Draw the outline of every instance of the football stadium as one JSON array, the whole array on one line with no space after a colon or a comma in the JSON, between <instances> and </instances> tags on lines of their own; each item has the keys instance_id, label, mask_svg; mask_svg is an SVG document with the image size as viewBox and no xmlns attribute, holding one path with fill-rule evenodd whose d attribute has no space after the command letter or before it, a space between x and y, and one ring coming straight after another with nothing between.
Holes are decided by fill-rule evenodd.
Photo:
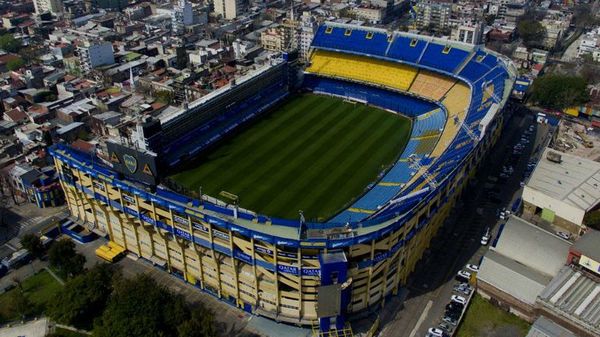
<instances>
[{"instance_id":1,"label":"football stadium","mask_svg":"<svg viewBox=\"0 0 600 337\"><path fill-rule=\"evenodd\" d=\"M60 143L51 149L71 213L85 227L109 239L112 246L124 250L241 309L282 322L303 325L318 325L322 331L344 328L348 318L379 308L385 299L398 293L459 197L486 152L501 134L504 109L517 74L513 65L502 56L477 46L405 33L345 24L323 23L315 35L308 64L300 66L293 53L280 55L245 75L178 110L140 120L130 140L106 143L99 156L83 153Z\"/></svg>"}]
</instances>

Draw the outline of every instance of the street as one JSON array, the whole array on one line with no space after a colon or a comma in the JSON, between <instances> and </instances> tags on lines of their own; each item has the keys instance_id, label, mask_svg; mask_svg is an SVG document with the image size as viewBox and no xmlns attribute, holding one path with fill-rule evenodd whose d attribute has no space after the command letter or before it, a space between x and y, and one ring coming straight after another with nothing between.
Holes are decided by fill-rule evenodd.
<instances>
[{"instance_id":1,"label":"street","mask_svg":"<svg viewBox=\"0 0 600 337\"><path fill-rule=\"evenodd\" d=\"M479 265L480 260L487 250L487 246L481 246L480 240L488 226L492 232L492 243L498 226L502 222L498 220L497 212L504 207L509 209L514 201L521 195L522 190L521 183L531 154L539 155L543 146L537 147L542 142L547 141L548 126L536 124L534 115L530 113L521 114L515 113L514 117L509 121L499 141L491 150L479 169L474 179L466 189L462 199L432 242L428 250L409 281L407 298L401 310L399 301L392 300L382 312L381 319L382 330L379 336L409 337L424 336L429 328L437 326L440 322L453 291L455 273L469 263ZM519 142L524 132L532 123L536 126L530 143L526 145L521 155L509 164L514 145ZM504 164L513 166L515 172L503 182L495 184L489 190L484 188L489 176L498 177ZM495 196L490 198L492 192Z\"/></svg>"}]
</instances>

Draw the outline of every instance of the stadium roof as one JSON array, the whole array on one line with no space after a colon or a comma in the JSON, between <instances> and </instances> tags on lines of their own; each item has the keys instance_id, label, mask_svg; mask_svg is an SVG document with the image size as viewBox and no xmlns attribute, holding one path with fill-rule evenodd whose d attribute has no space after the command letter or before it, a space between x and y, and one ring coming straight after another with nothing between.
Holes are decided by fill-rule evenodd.
<instances>
[{"instance_id":1,"label":"stadium roof","mask_svg":"<svg viewBox=\"0 0 600 337\"><path fill-rule=\"evenodd\" d=\"M592 208L600 202L600 163L587 159L571 155L548 148L546 148L529 181L527 187L543 193L552 198L563 202L579 209L586 211ZM562 159L560 163L550 161L547 157L548 152L555 152L561 155Z\"/></svg>"},{"instance_id":2,"label":"stadium roof","mask_svg":"<svg viewBox=\"0 0 600 337\"><path fill-rule=\"evenodd\" d=\"M504 256L490 249L484 257L477 275L478 280L489 284L521 301L530 305L534 304L538 294L542 292L546 285L551 281L551 277Z\"/></svg>"},{"instance_id":3,"label":"stadium roof","mask_svg":"<svg viewBox=\"0 0 600 337\"><path fill-rule=\"evenodd\" d=\"M570 243L549 232L526 221L516 216L511 216L508 220L500 234L500 237L496 245L491 249L504 256L543 273L550 276L555 275L565 263L569 252Z\"/></svg>"},{"instance_id":4,"label":"stadium roof","mask_svg":"<svg viewBox=\"0 0 600 337\"><path fill-rule=\"evenodd\" d=\"M596 261L600 261L600 232L592 229L588 229L588 231L580 238L576 241L572 248L577 251L586 256L595 260Z\"/></svg>"},{"instance_id":5,"label":"stadium roof","mask_svg":"<svg viewBox=\"0 0 600 337\"><path fill-rule=\"evenodd\" d=\"M555 323L544 316L540 316L533 324L529 332L526 337L577 337L574 333Z\"/></svg>"},{"instance_id":6,"label":"stadium roof","mask_svg":"<svg viewBox=\"0 0 600 337\"><path fill-rule=\"evenodd\" d=\"M574 323L586 330L596 335L600 335L600 284L596 278L593 278L585 272L579 271L570 266L565 266L539 296L538 302L549 311Z\"/></svg>"}]
</instances>

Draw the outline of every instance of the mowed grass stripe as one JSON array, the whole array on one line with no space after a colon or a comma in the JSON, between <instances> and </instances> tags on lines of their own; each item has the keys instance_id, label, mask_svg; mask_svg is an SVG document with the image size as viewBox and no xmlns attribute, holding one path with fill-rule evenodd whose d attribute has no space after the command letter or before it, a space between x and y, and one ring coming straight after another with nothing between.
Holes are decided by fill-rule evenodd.
<instances>
[{"instance_id":1,"label":"mowed grass stripe","mask_svg":"<svg viewBox=\"0 0 600 337\"><path fill-rule=\"evenodd\" d=\"M410 128L410 120L378 109L361 105L353 105L336 98L308 94L294 97L276 111L237 136L233 137L206 157L199 166L173 176L176 181L192 190L202 186L204 192L217 197L221 189L238 194L241 199L241 206L267 215L288 218L297 218L299 209L303 210L308 219L323 219L331 217L350 201L360 195L368 184L374 182L382 168L394 162L408 141Z\"/></svg>"},{"instance_id":2,"label":"mowed grass stripe","mask_svg":"<svg viewBox=\"0 0 600 337\"><path fill-rule=\"evenodd\" d=\"M245 138L243 143L232 143L237 137L223 144L214 152L209 155L205 163L201 163L204 167L202 174L196 175L191 175L181 174L182 178L186 180L186 184L193 185L195 189L200 186L200 182L218 173L224 188L231 179L236 179L240 177L240 172L247 172L252 169L254 163L246 160L249 156L255 157L257 163L267 157L279 144L269 141L277 134L286 129L286 125L292 124L297 125L303 125L315 122L318 116L301 113L308 109L312 109L322 103L316 97L308 96L306 100L294 100L299 103L290 107L290 104L286 104L283 108L287 108L289 113L284 114L270 115L238 136ZM241 165L232 166L229 160L216 160L227 156L232 157L232 159L237 159ZM211 193L209 189L205 192Z\"/></svg>"},{"instance_id":3,"label":"mowed grass stripe","mask_svg":"<svg viewBox=\"0 0 600 337\"><path fill-rule=\"evenodd\" d=\"M355 157L353 151L361 146L361 142L365 141L369 135L378 132L377 127L383 120L389 118L384 114L369 114L362 105L355 118L345 123L339 123L328 136L323 138L317 151L307 155L311 157L319 157L323 160L309 162L305 165L297 165L294 174L298 178L287 185L284 193L272 201L272 207L266 206L268 210L275 210L283 207L287 204L296 204L302 209L318 209L322 206L309 207L312 199L317 198L322 194L327 194L333 203L340 205L340 200L345 199L341 202L342 206L345 201L350 200L353 196L346 193L331 193L331 189L326 188L327 181L336 175L348 170L359 169L359 167L351 168L343 164L344 158ZM328 215L321 212L315 212L314 214L306 213L307 218L321 218ZM320 181L319 185L315 186L313 181ZM349 186L353 186L353 182L347 182ZM368 158L361 158L367 161Z\"/></svg>"},{"instance_id":4,"label":"mowed grass stripe","mask_svg":"<svg viewBox=\"0 0 600 337\"><path fill-rule=\"evenodd\" d=\"M409 124L399 121L380 124L379 132L371 132L364 142L366 146L359 147L354 143L348 143L357 150L356 156L343 156L332 162L328 177L324 179L325 183L322 187L322 191L330 191L346 184L348 190L346 194L321 193L310 199L306 209L315 209L320 218L336 214L341 211L343 207L348 205L362 195L368 183L375 183L378 174L387 166L381 163L392 163L401 154L404 147L409 138ZM347 184L354 181L367 181L366 185Z\"/></svg>"},{"instance_id":5,"label":"mowed grass stripe","mask_svg":"<svg viewBox=\"0 0 600 337\"><path fill-rule=\"evenodd\" d=\"M326 146L331 146L337 140L339 140L340 134L346 124L358 123L362 115L358 114L343 113L348 108L343 105L338 105L332 110L322 112L325 117L321 122L321 124L313 125L311 129L306 131L311 134L303 139L296 140L295 144L288 149L285 156L278 156L273 158L271 165L265 167L265 171L256 182L269 181L269 186L284 186L284 189L275 196L268 190L254 190L256 198L250 198L267 211L273 210L269 205L273 202L296 202L299 200L289 200L290 195L298 197L294 190L294 186L306 179L304 172L315 163L328 160L328 158L319 153ZM281 162L286 163L282 166Z\"/></svg>"},{"instance_id":6,"label":"mowed grass stripe","mask_svg":"<svg viewBox=\"0 0 600 337\"><path fill-rule=\"evenodd\" d=\"M361 108L357 106L358 112L346 113L348 107L340 103L333 111L324 113L334 116L340 115L343 117L334 119L331 124L320 126L317 139L311 139L311 143L303 149L302 153L288 159L292 161L285 172L281 171L274 172L274 185L284 187L285 192L275 198L271 195L264 193L258 200L258 204L263 206L267 212L274 211L283 207L287 204L303 209L302 199L307 197L304 193L314 194L323 192L320 186L314 186L315 182L323 183L321 176L325 175L322 165L331 162L336 153L332 150L345 143L344 134L351 134L347 131L352 129L352 133L369 126L372 116L367 116ZM313 189L309 191L300 191L307 184L313 185ZM306 213L307 217L315 215Z\"/></svg>"},{"instance_id":7,"label":"mowed grass stripe","mask_svg":"<svg viewBox=\"0 0 600 337\"><path fill-rule=\"evenodd\" d=\"M319 139L331 128L339 121L338 114L325 112L321 115L316 114L319 118L303 125L288 133L283 132L279 137L275 137L271 140L277 142L280 146L272 152L268 153L267 157L259 161L255 161L255 168L260 166L260 170L256 170L246 175L239 185L240 192L248 196L250 200L255 200L255 196L259 195L264 192L272 193L271 188L278 176L285 176L289 177L289 170L295 167L299 156L309 151L310 146L314 146L314 142ZM335 111L335 109L343 109L343 107L326 104L321 110ZM259 204L263 202L256 200Z\"/></svg>"}]
</instances>

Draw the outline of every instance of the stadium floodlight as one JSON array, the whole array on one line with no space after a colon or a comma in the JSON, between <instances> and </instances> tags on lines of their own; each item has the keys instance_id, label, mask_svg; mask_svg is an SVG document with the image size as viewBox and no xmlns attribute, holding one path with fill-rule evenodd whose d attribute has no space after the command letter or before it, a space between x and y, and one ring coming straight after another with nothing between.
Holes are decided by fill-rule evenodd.
<instances>
[{"instance_id":1,"label":"stadium floodlight","mask_svg":"<svg viewBox=\"0 0 600 337\"><path fill-rule=\"evenodd\" d=\"M479 138L463 121L460 126L461 128L474 143L477 143L479 140Z\"/></svg>"},{"instance_id":2,"label":"stadium floodlight","mask_svg":"<svg viewBox=\"0 0 600 337\"><path fill-rule=\"evenodd\" d=\"M437 182L435 178L430 174L428 170L425 166L421 165L421 159L417 155L413 153L407 158L409 163L409 167L416 170L417 171L423 170L422 176L423 176L426 182L431 188L433 190L437 188Z\"/></svg>"}]
</instances>

